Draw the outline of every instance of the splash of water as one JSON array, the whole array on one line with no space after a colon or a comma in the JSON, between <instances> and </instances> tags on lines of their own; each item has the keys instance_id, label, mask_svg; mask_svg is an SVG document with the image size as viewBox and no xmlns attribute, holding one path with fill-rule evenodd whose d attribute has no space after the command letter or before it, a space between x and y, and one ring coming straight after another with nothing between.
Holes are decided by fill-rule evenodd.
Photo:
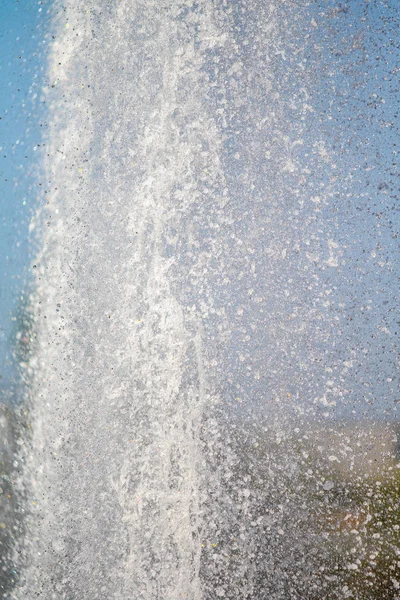
<instances>
[{"instance_id":1,"label":"splash of water","mask_svg":"<svg viewBox=\"0 0 400 600\"><path fill-rule=\"evenodd\" d=\"M199 427L207 396L207 380L204 367L201 326L195 309L178 299L173 289L179 285L183 251L198 244L189 225L201 202L203 182L218 189L222 178L218 154L220 142L215 125L203 107L204 56L224 40L213 21L211 3L138 2L114 6L89 6L70 0L56 8L57 31L50 58L48 100L50 128L44 157L46 173L46 201L37 218L41 251L37 260L38 284L34 298L38 349L31 363L33 381L31 414L33 435L25 457L25 490L31 509L25 546L20 551L26 559L15 598L125 598L200 599L200 508L199 475L203 464L199 447ZM202 269L203 254L192 252L191 270ZM215 194L215 207L224 201Z\"/></svg>"},{"instance_id":2,"label":"splash of water","mask_svg":"<svg viewBox=\"0 0 400 600\"><path fill-rule=\"evenodd\" d=\"M316 125L325 121L310 104L310 90L321 61L308 51L319 49L307 31L282 19L288 4L262 1L136 2L82 7L74 0L56 6L56 29L50 59L48 89L43 91L49 111L49 133L44 150L46 200L37 217L37 288L32 300L38 343L29 362L32 436L19 455L25 464L20 483L26 499L25 544L18 548L23 568L13 598L74 598L229 600L343 597L346 570L354 571L353 549L328 544L327 524L336 521L338 535L354 522L336 511L335 488L351 489L336 466L338 450L348 458L352 477L359 451L344 427L336 436L326 428L327 448L318 442L317 430L288 427L287 414L306 420L320 413L329 418L340 396L353 361L346 361L336 376L329 364L342 363L343 315L331 312L334 282L341 283L341 249L335 238L338 223L327 214L336 181L334 157ZM390 431L377 431L387 454L387 473L395 467ZM216 389L226 402L218 406ZM255 408L265 408L264 421ZM373 461L367 450L363 462Z\"/></svg>"}]
</instances>

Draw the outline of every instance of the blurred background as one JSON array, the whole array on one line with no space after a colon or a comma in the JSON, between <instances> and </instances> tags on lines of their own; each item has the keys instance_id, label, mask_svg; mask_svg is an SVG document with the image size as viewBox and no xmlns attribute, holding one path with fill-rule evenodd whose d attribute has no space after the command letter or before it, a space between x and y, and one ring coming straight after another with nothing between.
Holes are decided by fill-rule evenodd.
<instances>
[{"instance_id":1,"label":"blurred background","mask_svg":"<svg viewBox=\"0 0 400 600\"><path fill-rule=\"evenodd\" d=\"M221 377L217 377L222 406L215 416L228 435L208 455L210 470L228 482L218 505L220 512L209 517L216 527L202 554L236 557L233 561L203 559L203 581L211 599L224 572L227 598L262 598L268 589L270 569L281 570L281 598L344 598L396 600L400 595L399 506L398 381L399 201L400 175L398 163L400 86L399 14L396 0L315 1L295 3L302 17L292 30L284 32L272 60L272 84L248 79L240 73L225 83L226 74L232 67L230 56L217 56L221 69L215 77L217 91L224 85L227 123L218 123L224 143L223 164L231 204L227 212L239 246L226 242L223 251L230 283L219 284L220 266L215 267L214 292L227 317L226 347L218 356ZM46 119L45 97L47 48L52 38L48 2L0 0L0 462L0 542L3 567L0 584L5 598L16 577L10 553L15 537L23 531L22 509L13 489L19 466L14 454L31 427L23 403L27 380L25 375L35 336L29 301L35 242L29 239L29 225L43 193L38 156L45 141ZM256 29L258 3L231 2L244 72L257 73L247 41ZM262 113L272 112L276 101L276 128L255 134ZM252 562L275 556L275 564L257 572L246 587ZM276 410L294 418L273 428L268 416ZM207 98L212 111L218 111L221 94ZM212 423L206 419L204 439L213 439ZM285 539L270 532L292 530L297 535ZM244 480L248 491L239 504L237 498ZM204 325L212 346L213 322ZM205 69L214 74L215 52ZM232 537L233 522L244 535ZM271 507L283 507L278 518Z\"/></svg>"},{"instance_id":2,"label":"blurred background","mask_svg":"<svg viewBox=\"0 0 400 600\"><path fill-rule=\"evenodd\" d=\"M10 552L21 514L17 504L13 477L16 473L15 453L18 447L17 442L25 428L18 419L16 410L22 405L24 393L24 368L30 351L32 331L29 316L29 295L30 273L33 245L28 239L30 223L40 196L36 152L41 143L45 111L40 99L48 40L48 15L45 3L31 0L0 0L0 246L0 553L1 557L0 588L3 597L13 584L15 574L10 556Z\"/></svg>"},{"instance_id":3,"label":"blurred background","mask_svg":"<svg viewBox=\"0 0 400 600\"><path fill-rule=\"evenodd\" d=\"M36 203L40 197L37 164L35 160L36 152L41 143L45 111L40 99L43 80L48 34L46 25L48 17L46 3L29 0L22 2L15 0L1 0L0 5L0 145L1 149L0 188L0 398L9 403L18 402L17 365L14 355L16 336L21 333L21 345L28 345L19 320L23 319L24 307L27 303L25 296L29 280L30 250L32 246L28 240L29 223L34 213Z\"/></svg>"}]
</instances>

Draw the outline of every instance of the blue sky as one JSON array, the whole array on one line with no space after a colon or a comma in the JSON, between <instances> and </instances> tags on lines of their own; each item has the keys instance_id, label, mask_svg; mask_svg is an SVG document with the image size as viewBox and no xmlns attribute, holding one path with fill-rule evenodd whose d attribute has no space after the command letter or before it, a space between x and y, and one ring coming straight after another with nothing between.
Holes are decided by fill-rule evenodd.
<instances>
[{"instance_id":1,"label":"blue sky","mask_svg":"<svg viewBox=\"0 0 400 600\"><path fill-rule=\"evenodd\" d=\"M0 377L0 390L8 388L15 374L10 362L9 344L13 326L12 317L22 292L28 262L28 227L37 194L33 174L35 153L33 149L40 141L42 123L41 121L40 90L43 59L46 45L44 21L46 16L46 9L43 3L31 0L0 0L0 78L2 83L0 87L0 273Z\"/></svg>"},{"instance_id":2,"label":"blue sky","mask_svg":"<svg viewBox=\"0 0 400 600\"><path fill-rule=\"evenodd\" d=\"M247 97L247 108L231 109L230 129L225 135L226 144L225 171L236 206L235 221L241 235L253 248L258 278L244 277L226 288L223 301L228 305L233 338L223 369L223 395L251 411L257 402L261 409L277 398L280 405L295 405L294 397L303 409L322 416L392 417L397 415L398 300L399 278L399 177L397 147L399 136L399 91L398 2L380 0L343 2L318 0L299 7L299 20L283 34L284 55L276 53L272 61L273 92L278 92L282 115L275 128L286 135L288 147L293 143L294 172L282 173L282 162L286 160L283 140L274 142L271 132L257 132L256 119L275 109L273 101L267 108L243 81L231 87L232 97ZM237 1L238 44L257 30L257 10L252 19ZM247 302L248 320L235 312L251 286L266 299L265 305ZM250 75L258 67L261 81L266 73L253 59L258 47L250 55L242 46L240 52ZM257 203L257 211L242 202L253 183L252 201ZM290 319L291 312L303 321L304 330L297 329ZM249 259L239 254L231 272L238 274L238 264ZM273 256L276 249L284 251L286 259L277 261ZM299 111L304 100L310 108L302 117ZM262 149L266 143L270 148L269 164ZM265 247L271 245L272 261L265 257ZM330 252L335 256L336 265L326 263ZM258 381L251 381L251 371L259 370ZM233 165L232 156L236 151L242 158ZM267 223L265 236L261 232L263 219ZM221 86L226 75L221 69Z\"/></svg>"}]
</instances>

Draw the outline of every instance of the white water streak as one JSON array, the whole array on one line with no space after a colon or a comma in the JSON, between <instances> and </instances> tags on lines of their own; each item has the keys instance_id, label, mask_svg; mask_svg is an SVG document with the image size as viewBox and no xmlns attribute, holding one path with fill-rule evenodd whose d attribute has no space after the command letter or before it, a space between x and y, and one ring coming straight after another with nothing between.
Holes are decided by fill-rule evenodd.
<instances>
[{"instance_id":1,"label":"white water streak","mask_svg":"<svg viewBox=\"0 0 400 600\"><path fill-rule=\"evenodd\" d=\"M201 69L204 51L223 41L212 22L211 4L206 0L195 10L186 3L154 2L120 3L116 9L88 7L69 0L58 11L57 33L50 60L50 87L46 94L50 112L50 132L45 155L48 201L38 216L41 248L37 293L34 298L39 345L33 364L32 439L24 470L29 504L34 503L24 552L27 562L15 598L34 598L39 591L44 598L186 599L198 600L202 597L199 575L201 541L198 479L202 461L198 441L200 421L207 395L202 353L201 329L191 312L175 298L171 285L179 285L179 239L186 235L185 220L201 198L197 180L199 165L203 165L209 182L221 177L218 155L219 142L213 121L204 113ZM213 149L204 159L203 145ZM175 238L167 232L176 230Z\"/></svg>"}]
</instances>

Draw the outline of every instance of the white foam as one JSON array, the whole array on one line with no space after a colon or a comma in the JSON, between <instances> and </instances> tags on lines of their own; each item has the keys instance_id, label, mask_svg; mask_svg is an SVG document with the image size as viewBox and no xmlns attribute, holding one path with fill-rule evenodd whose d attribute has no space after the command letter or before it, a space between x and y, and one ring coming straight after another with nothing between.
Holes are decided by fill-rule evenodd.
<instances>
[{"instance_id":1,"label":"white foam","mask_svg":"<svg viewBox=\"0 0 400 600\"><path fill-rule=\"evenodd\" d=\"M212 21L211 1L200 2L201 10L182 13L184 3L160 1L121 3L114 9L101 4L85 6L75 0L68 0L57 8L56 36L49 61L49 81L58 82L46 92L51 127L44 157L49 202L37 214L39 244L37 291L34 300L39 341L32 394L32 441L27 452L24 485L31 513L23 554L27 560L15 598L34 598L38 592L45 598L150 598L199 600L200 532L198 474L202 459L199 450L199 426L206 395L206 378L203 365L202 336L198 318L181 304L172 290L179 281L179 236L173 237L174 228L183 235L188 216L200 200L198 168L206 170L208 182L221 178L216 127L203 108L203 53L224 41Z\"/></svg>"}]
</instances>

